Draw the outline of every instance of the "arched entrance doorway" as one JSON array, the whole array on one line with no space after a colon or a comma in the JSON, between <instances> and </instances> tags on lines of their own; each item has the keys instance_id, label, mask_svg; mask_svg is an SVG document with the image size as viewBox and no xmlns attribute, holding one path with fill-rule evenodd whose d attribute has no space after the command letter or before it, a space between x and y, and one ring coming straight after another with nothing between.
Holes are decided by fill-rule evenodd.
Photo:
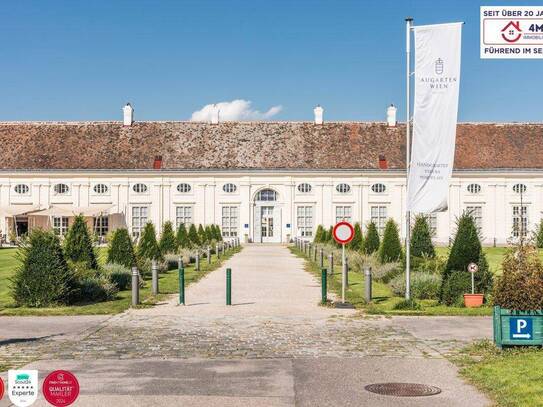
<instances>
[{"instance_id":1,"label":"arched entrance doorway","mask_svg":"<svg viewBox=\"0 0 543 407\"><path fill-rule=\"evenodd\" d=\"M278 198L278 194L275 190L268 188L260 190L256 193L254 203L254 242L269 243L279 243L282 241L281 234L281 209L277 202Z\"/></svg>"}]
</instances>

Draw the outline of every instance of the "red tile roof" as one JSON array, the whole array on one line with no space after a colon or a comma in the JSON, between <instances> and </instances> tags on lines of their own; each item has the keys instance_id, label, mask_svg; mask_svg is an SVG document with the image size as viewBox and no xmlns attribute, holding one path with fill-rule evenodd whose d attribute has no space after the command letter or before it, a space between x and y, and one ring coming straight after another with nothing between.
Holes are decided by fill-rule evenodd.
<instances>
[{"instance_id":1,"label":"red tile roof","mask_svg":"<svg viewBox=\"0 0 543 407\"><path fill-rule=\"evenodd\" d=\"M405 169L405 124L389 128L385 123L333 122L317 125L310 122L225 122L218 125L190 122L136 122L131 126L124 126L119 122L0 122L0 170L92 169L152 169L155 157L162 156L162 169L220 169L379 169L379 156L384 156L389 169ZM455 169L543 169L543 124L466 124L458 124Z\"/></svg>"}]
</instances>

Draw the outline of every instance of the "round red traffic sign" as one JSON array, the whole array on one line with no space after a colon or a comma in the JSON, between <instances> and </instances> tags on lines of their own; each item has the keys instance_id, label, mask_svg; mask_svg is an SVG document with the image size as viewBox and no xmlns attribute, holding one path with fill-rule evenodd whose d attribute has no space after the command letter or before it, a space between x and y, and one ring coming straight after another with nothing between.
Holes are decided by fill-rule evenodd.
<instances>
[{"instance_id":1,"label":"round red traffic sign","mask_svg":"<svg viewBox=\"0 0 543 407\"><path fill-rule=\"evenodd\" d=\"M68 406L75 402L79 394L80 390L79 384L77 378L71 372L63 370L56 370L49 374L44 380L42 389L45 399L51 404L56 407Z\"/></svg>"},{"instance_id":2,"label":"round red traffic sign","mask_svg":"<svg viewBox=\"0 0 543 407\"><path fill-rule=\"evenodd\" d=\"M4 393L4 384L2 378L0 378L0 401L3 397Z\"/></svg>"},{"instance_id":3,"label":"round red traffic sign","mask_svg":"<svg viewBox=\"0 0 543 407\"><path fill-rule=\"evenodd\" d=\"M336 241L341 244L347 244L353 239L354 235L354 229L352 225L347 222L343 221L336 224L333 229L333 236Z\"/></svg>"},{"instance_id":4,"label":"round red traffic sign","mask_svg":"<svg viewBox=\"0 0 543 407\"><path fill-rule=\"evenodd\" d=\"M472 262L473 263L469 263L468 267L468 271L471 273L476 273L478 270L478 266L477 264Z\"/></svg>"}]
</instances>

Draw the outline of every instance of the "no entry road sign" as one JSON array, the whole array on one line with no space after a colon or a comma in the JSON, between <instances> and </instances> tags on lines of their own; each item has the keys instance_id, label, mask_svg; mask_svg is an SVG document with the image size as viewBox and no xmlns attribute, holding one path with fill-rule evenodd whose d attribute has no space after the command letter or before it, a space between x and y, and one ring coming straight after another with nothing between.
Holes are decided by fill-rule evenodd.
<instances>
[{"instance_id":1,"label":"no entry road sign","mask_svg":"<svg viewBox=\"0 0 543 407\"><path fill-rule=\"evenodd\" d=\"M478 265L475 263L470 263L467 268L470 273L476 273L478 270Z\"/></svg>"},{"instance_id":2,"label":"no entry road sign","mask_svg":"<svg viewBox=\"0 0 543 407\"><path fill-rule=\"evenodd\" d=\"M352 225L347 222L343 221L336 224L333 229L333 236L336 241L341 244L347 244L353 239L354 235L354 229Z\"/></svg>"}]
</instances>

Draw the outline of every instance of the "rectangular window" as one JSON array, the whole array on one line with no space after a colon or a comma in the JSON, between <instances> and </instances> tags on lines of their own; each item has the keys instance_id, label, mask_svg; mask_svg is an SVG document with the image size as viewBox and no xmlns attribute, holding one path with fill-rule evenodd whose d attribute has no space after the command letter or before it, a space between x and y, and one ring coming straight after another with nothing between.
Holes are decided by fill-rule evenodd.
<instances>
[{"instance_id":1,"label":"rectangular window","mask_svg":"<svg viewBox=\"0 0 543 407\"><path fill-rule=\"evenodd\" d=\"M528 210L527 212L528 206L523 206L517 205L513 207L513 237L526 237L528 233Z\"/></svg>"},{"instance_id":2,"label":"rectangular window","mask_svg":"<svg viewBox=\"0 0 543 407\"><path fill-rule=\"evenodd\" d=\"M96 217L93 219L94 233L98 236L106 236L109 231L109 217L107 216L99 216L101 217Z\"/></svg>"},{"instance_id":3,"label":"rectangular window","mask_svg":"<svg viewBox=\"0 0 543 407\"><path fill-rule=\"evenodd\" d=\"M225 237L238 237L239 221L239 208L236 206L222 206L222 235Z\"/></svg>"},{"instance_id":4,"label":"rectangular window","mask_svg":"<svg viewBox=\"0 0 543 407\"><path fill-rule=\"evenodd\" d=\"M54 217L53 218L53 227L54 233L60 236L65 236L67 232L68 228L68 217L62 216L58 217L56 216Z\"/></svg>"},{"instance_id":5,"label":"rectangular window","mask_svg":"<svg viewBox=\"0 0 543 407\"><path fill-rule=\"evenodd\" d=\"M187 227L194 223L193 222L192 213L193 215L193 210L192 206L177 206L176 209L176 225L178 228L181 224L185 224L186 228Z\"/></svg>"},{"instance_id":6,"label":"rectangular window","mask_svg":"<svg viewBox=\"0 0 543 407\"><path fill-rule=\"evenodd\" d=\"M145 225L148 221L148 207L144 206L133 206L132 209L132 236L138 239Z\"/></svg>"},{"instance_id":7,"label":"rectangular window","mask_svg":"<svg viewBox=\"0 0 543 407\"><path fill-rule=\"evenodd\" d=\"M482 230L483 221L482 223L482 206L467 206L466 208L466 212L470 215L471 215L478 230L480 234Z\"/></svg>"},{"instance_id":8,"label":"rectangular window","mask_svg":"<svg viewBox=\"0 0 543 407\"><path fill-rule=\"evenodd\" d=\"M437 214L433 213L427 215L427 222L430 229L430 233L432 237L436 236L437 232Z\"/></svg>"},{"instance_id":9,"label":"rectangular window","mask_svg":"<svg viewBox=\"0 0 543 407\"><path fill-rule=\"evenodd\" d=\"M371 220L376 226L379 233L379 234L383 234L387 219L387 207L382 205L377 205L379 206L371 206Z\"/></svg>"},{"instance_id":10,"label":"rectangular window","mask_svg":"<svg viewBox=\"0 0 543 407\"><path fill-rule=\"evenodd\" d=\"M352 206L336 206L336 223L340 222L341 221L345 221L351 223L352 221Z\"/></svg>"},{"instance_id":11,"label":"rectangular window","mask_svg":"<svg viewBox=\"0 0 543 407\"><path fill-rule=\"evenodd\" d=\"M313 237L313 206L297 206L297 223L298 235L302 237Z\"/></svg>"}]
</instances>

